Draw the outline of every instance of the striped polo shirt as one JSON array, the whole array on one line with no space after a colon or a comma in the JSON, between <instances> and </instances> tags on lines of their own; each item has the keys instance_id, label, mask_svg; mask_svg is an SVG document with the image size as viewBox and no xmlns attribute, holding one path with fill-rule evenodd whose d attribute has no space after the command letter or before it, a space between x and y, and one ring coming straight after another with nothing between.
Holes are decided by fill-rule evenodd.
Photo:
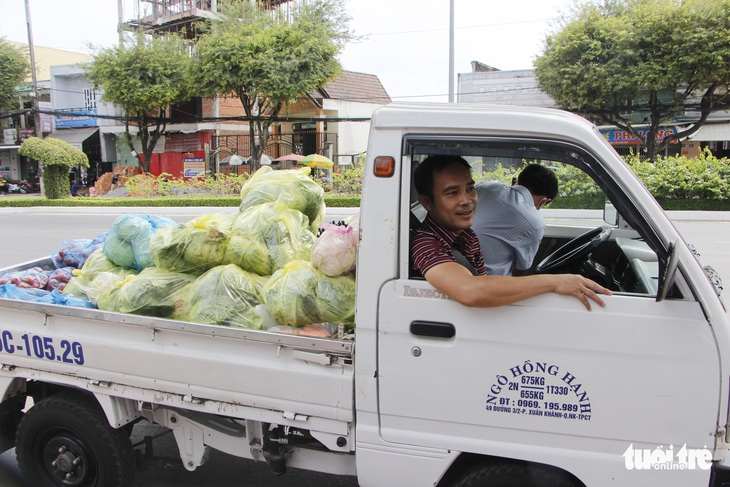
<instances>
[{"instance_id":1,"label":"striped polo shirt","mask_svg":"<svg viewBox=\"0 0 730 487\"><path fill-rule=\"evenodd\" d=\"M473 230L469 229L463 231L458 235L435 222L428 214L420 227L414 231L411 241L411 261L412 267L423 275L432 267L439 264L449 262L458 262L452 249L459 251L473 268L476 275L486 275L486 269L479 245L479 241Z\"/></svg>"}]
</instances>

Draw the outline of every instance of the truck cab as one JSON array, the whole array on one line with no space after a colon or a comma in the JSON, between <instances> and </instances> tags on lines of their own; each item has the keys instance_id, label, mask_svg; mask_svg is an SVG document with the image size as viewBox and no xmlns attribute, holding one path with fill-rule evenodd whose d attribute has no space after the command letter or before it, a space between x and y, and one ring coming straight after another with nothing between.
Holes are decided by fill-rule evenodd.
<instances>
[{"instance_id":1,"label":"truck cab","mask_svg":"<svg viewBox=\"0 0 730 487\"><path fill-rule=\"evenodd\" d=\"M408 479L391 477L360 482L364 485L428 485L435 474L447 485L477 485L508 465L513 478L530 479L537 468L544 478L557 474L568 485L709 485L711 473L710 463L688 463L677 456L681 449L711 457L717 467L727 453L728 387L728 317L711 281L662 209L593 125L574 115L550 109L413 104L384 107L373 115L361 213L362 235L359 265L357 304L357 345L360 352L371 347L378 353L356 355L356 380L358 472L368 472L398 452L411 460ZM589 313L576 298L547 294L504 307L485 309L467 308L450 299L412 271L408 235L423 215L411 178L420 161L433 154L457 155L482 165L520 166L523 162L572 166L580 176L591 179L606 201L607 221L593 228L571 225L549 225L531 272L580 273L614 291ZM635 452L672 457L665 469L635 461Z\"/></svg>"}]
</instances>

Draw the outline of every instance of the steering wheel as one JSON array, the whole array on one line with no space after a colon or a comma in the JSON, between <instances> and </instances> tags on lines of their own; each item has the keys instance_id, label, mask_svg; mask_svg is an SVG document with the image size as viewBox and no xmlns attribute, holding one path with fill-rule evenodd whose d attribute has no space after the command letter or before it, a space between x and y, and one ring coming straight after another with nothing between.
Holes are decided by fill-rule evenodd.
<instances>
[{"instance_id":1,"label":"steering wheel","mask_svg":"<svg viewBox=\"0 0 730 487\"><path fill-rule=\"evenodd\" d=\"M604 226L595 228L571 240L556 250L539 263L535 270L535 273L558 273L569 269L576 264L581 261L596 248L606 242L610 236L612 231L611 227Z\"/></svg>"}]
</instances>

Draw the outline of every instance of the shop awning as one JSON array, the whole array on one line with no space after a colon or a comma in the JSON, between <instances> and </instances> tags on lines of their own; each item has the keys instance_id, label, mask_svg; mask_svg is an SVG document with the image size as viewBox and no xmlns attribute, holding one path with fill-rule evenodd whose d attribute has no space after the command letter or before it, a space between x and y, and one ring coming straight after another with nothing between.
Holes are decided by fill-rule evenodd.
<instances>
[{"instance_id":1,"label":"shop awning","mask_svg":"<svg viewBox=\"0 0 730 487\"><path fill-rule=\"evenodd\" d=\"M689 136L689 140L705 142L714 141L730 141L730 123L726 122L722 123L706 123L695 133Z\"/></svg>"},{"instance_id":2,"label":"shop awning","mask_svg":"<svg viewBox=\"0 0 730 487\"><path fill-rule=\"evenodd\" d=\"M55 131L48 136L48 138L57 138L65 141L77 148L81 149L84 141L95 134L99 131L99 127L90 127L86 128L66 129L60 129Z\"/></svg>"}]
</instances>

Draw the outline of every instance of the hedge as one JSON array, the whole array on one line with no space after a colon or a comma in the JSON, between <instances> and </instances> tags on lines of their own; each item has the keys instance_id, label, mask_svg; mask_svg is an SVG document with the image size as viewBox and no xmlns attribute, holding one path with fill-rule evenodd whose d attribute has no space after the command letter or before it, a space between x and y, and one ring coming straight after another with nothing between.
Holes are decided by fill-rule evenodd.
<instances>
[{"instance_id":1,"label":"hedge","mask_svg":"<svg viewBox=\"0 0 730 487\"><path fill-rule=\"evenodd\" d=\"M0 199L0 207L146 207L237 207L240 203L240 197L189 197L177 198L173 197L163 198L95 198L81 197L50 200L45 198L20 198L9 197ZM658 201L664 210L730 211L730 200L698 199L673 199L659 198ZM605 200L601 198L576 196L560 196L547 207L551 209L603 209ZM330 208L347 207L360 207L360 197L344 196L325 196L325 205Z\"/></svg>"},{"instance_id":2,"label":"hedge","mask_svg":"<svg viewBox=\"0 0 730 487\"><path fill-rule=\"evenodd\" d=\"M36 197L17 198L13 197L0 197L0 207L135 207L235 207L240 205L241 197L169 197L147 198L103 198L81 197L58 199L51 199ZM344 196L325 196L325 204L329 207L359 207L360 197Z\"/></svg>"}]
</instances>

